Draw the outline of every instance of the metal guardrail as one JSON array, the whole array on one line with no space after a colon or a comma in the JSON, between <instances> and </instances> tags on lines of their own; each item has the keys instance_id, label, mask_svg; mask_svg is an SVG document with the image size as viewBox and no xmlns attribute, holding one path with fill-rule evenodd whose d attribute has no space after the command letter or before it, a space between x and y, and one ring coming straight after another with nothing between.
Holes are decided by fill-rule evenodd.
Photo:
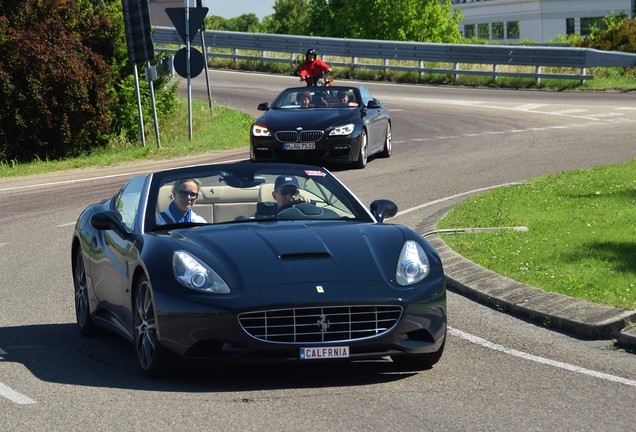
<instances>
[{"instance_id":1,"label":"metal guardrail","mask_svg":"<svg viewBox=\"0 0 636 432\"><path fill-rule=\"evenodd\" d=\"M446 44L329 38L206 30L203 35L208 57L229 58L237 62L241 60L287 63L291 65L298 55L302 57L307 48L314 48L323 56L329 56L329 65L357 69L371 69L409 71L425 74L442 74L453 75L456 81L460 75L471 75L490 76L496 79L503 76L533 78L538 82L543 78L572 79L583 81L595 78L586 72L588 67L636 67L636 54L605 51L587 48L499 45ZM156 50L173 53L185 44L173 27L155 27L152 37ZM534 68L534 72L525 72L501 70L501 66L529 66ZM559 72L543 73L543 67L579 69L579 73ZM200 31L192 42L192 46L202 46ZM380 59L382 64L363 63L360 59ZM492 65L492 70L479 70L475 65ZM350 58L352 61L335 61L331 57ZM285 53L289 57L273 56L269 53ZM405 61L417 61L415 66L404 65ZM439 67L435 64L452 64L452 67Z\"/></svg>"}]
</instances>

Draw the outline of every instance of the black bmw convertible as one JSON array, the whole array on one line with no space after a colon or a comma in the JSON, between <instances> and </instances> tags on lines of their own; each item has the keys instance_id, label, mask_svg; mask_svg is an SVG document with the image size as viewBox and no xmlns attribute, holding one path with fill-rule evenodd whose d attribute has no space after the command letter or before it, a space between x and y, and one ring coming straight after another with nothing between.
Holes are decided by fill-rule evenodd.
<instances>
[{"instance_id":1,"label":"black bmw convertible","mask_svg":"<svg viewBox=\"0 0 636 432\"><path fill-rule=\"evenodd\" d=\"M407 227L385 222L397 214L397 206L389 199L374 200L367 209L329 170L317 166L242 162L181 168L132 177L115 196L87 207L77 219L72 240L71 256L77 326L82 335L92 335L101 327L117 333L133 343L141 371L148 376L160 375L183 361L219 363L265 361L272 362L321 362L389 358L400 368L427 369L440 360L446 342L446 290L442 264L436 251L421 235Z\"/></svg>"},{"instance_id":2,"label":"black bmw convertible","mask_svg":"<svg viewBox=\"0 0 636 432\"><path fill-rule=\"evenodd\" d=\"M280 93L270 105L266 102L259 104L258 109L265 112L252 124L250 132L251 141L250 151L252 161L269 161L273 160L327 164L345 164L358 168L364 168L370 156L389 157L392 152L392 126L389 112L382 102L372 96L368 89L363 86L341 86L319 87L290 87Z\"/></svg>"}]
</instances>

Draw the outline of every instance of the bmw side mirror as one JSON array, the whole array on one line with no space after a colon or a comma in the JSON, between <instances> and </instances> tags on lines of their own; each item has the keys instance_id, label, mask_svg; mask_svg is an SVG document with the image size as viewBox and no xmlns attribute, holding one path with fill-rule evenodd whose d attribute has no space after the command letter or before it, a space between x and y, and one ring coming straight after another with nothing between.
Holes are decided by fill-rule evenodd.
<instances>
[{"instance_id":1,"label":"bmw side mirror","mask_svg":"<svg viewBox=\"0 0 636 432\"><path fill-rule=\"evenodd\" d=\"M372 109L377 109L381 108L380 102L375 99L372 99L368 102L367 107L367 108Z\"/></svg>"},{"instance_id":2,"label":"bmw side mirror","mask_svg":"<svg viewBox=\"0 0 636 432\"><path fill-rule=\"evenodd\" d=\"M269 108L269 106L267 102L263 102L258 105L257 109L261 111L267 111Z\"/></svg>"},{"instance_id":3,"label":"bmw side mirror","mask_svg":"<svg viewBox=\"0 0 636 432\"><path fill-rule=\"evenodd\" d=\"M373 201L370 206L370 210L373 215L380 224L387 218L395 217L398 211L398 207L393 201L386 199L379 199Z\"/></svg>"}]
</instances>

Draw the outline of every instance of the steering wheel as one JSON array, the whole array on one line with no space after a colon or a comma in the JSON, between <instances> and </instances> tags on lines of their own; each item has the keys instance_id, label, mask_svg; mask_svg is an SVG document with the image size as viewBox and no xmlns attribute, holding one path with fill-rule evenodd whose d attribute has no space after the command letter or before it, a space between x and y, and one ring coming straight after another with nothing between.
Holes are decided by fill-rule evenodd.
<instances>
[{"instance_id":1,"label":"steering wheel","mask_svg":"<svg viewBox=\"0 0 636 432\"><path fill-rule=\"evenodd\" d=\"M278 213L291 208L298 204L303 203L305 203L305 201L301 199L293 199L295 200L291 200L285 203L279 208Z\"/></svg>"}]
</instances>

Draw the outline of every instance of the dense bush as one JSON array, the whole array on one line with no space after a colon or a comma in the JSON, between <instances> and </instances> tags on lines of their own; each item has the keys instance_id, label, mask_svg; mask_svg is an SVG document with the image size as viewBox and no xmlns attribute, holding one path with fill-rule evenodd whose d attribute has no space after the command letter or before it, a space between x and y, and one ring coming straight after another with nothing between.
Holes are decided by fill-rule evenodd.
<instances>
[{"instance_id":1,"label":"dense bush","mask_svg":"<svg viewBox=\"0 0 636 432\"><path fill-rule=\"evenodd\" d=\"M129 90L133 82L132 68L128 63L121 0L94 2L90 0L23 0L19 2L0 2L0 162L56 159L83 154L106 145L112 136L123 135L132 138L138 135L137 103L134 91ZM174 95L174 89L166 89L163 82L159 82L157 96L166 108L174 104L164 95ZM143 91L146 113L150 112L147 91Z\"/></svg>"},{"instance_id":2,"label":"dense bush","mask_svg":"<svg viewBox=\"0 0 636 432\"><path fill-rule=\"evenodd\" d=\"M579 41L577 46L609 51L618 51L632 53L636 53L636 19L623 19L617 22L614 22L606 18L604 28L594 32L588 37Z\"/></svg>"}]
</instances>

